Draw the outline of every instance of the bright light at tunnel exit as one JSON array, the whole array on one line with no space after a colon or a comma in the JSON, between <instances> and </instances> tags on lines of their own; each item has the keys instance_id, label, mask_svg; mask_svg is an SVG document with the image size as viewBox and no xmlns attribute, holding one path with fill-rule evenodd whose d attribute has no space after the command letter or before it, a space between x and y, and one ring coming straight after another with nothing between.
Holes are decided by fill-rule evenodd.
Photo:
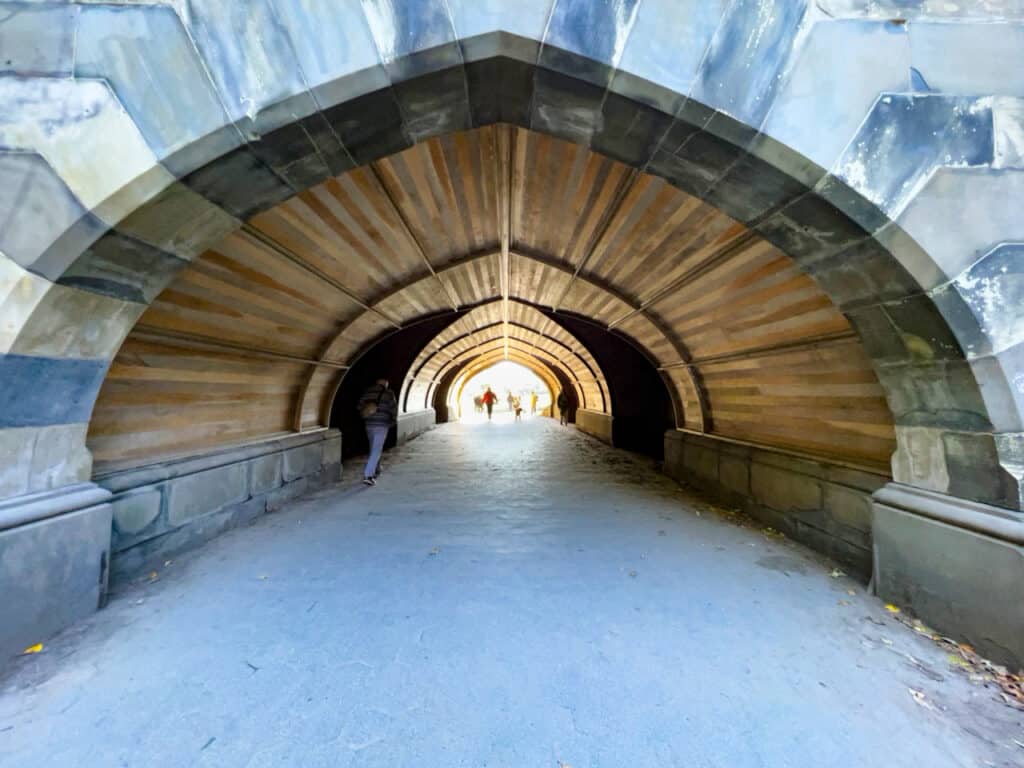
<instances>
[{"instance_id":1,"label":"bright light at tunnel exit","mask_svg":"<svg viewBox=\"0 0 1024 768\"><path fill-rule=\"evenodd\" d=\"M486 411L479 400L488 386L499 398L494 406L494 419L514 420L513 404L517 399L522 412L522 419L543 415L552 404L553 396L548 385L536 374L524 365L509 361L501 361L472 375L465 383L457 396L460 418L464 420L487 420ZM535 393L536 403L532 402ZM510 395L514 400L510 403Z\"/></svg>"}]
</instances>

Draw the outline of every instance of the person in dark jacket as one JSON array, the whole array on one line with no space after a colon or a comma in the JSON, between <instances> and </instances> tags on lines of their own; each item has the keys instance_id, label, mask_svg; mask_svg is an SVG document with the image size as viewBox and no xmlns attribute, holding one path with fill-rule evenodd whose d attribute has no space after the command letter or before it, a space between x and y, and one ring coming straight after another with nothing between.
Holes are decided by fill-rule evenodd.
<instances>
[{"instance_id":1,"label":"person in dark jacket","mask_svg":"<svg viewBox=\"0 0 1024 768\"><path fill-rule=\"evenodd\" d=\"M383 449L389 430L397 422L397 398L389 386L388 380L381 378L368 388L360 398L357 407L360 415L363 419L370 448L369 455L364 471L364 484L373 486L381 472L380 462Z\"/></svg>"},{"instance_id":2,"label":"person in dark jacket","mask_svg":"<svg viewBox=\"0 0 1024 768\"><path fill-rule=\"evenodd\" d=\"M557 396L556 404L560 413L560 425L568 425L569 407L570 405L568 396L563 389Z\"/></svg>"}]
</instances>

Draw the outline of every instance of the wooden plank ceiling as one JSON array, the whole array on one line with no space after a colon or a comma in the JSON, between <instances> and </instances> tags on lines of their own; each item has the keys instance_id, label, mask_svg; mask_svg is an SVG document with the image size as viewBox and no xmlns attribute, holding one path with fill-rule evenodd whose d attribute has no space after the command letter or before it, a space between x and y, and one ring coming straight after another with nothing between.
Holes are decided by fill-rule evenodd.
<instances>
[{"instance_id":1,"label":"wooden plank ceiling","mask_svg":"<svg viewBox=\"0 0 1024 768\"><path fill-rule=\"evenodd\" d=\"M659 366L681 405L679 427L886 468L895 444L890 413L869 361L848 323L814 282L781 252L714 208L658 180L576 145L510 126L493 126L431 140L313 187L257 216L188 266L148 309L120 351L100 394L90 427L90 445L99 468L136 464L326 424L334 391L347 366L381 336L426 316L461 310L465 313L420 354L404 387L403 402L411 411L429 405L434 383L456 364L496 352L543 359L569 377L586 408L609 412L610 400L604 377L586 348L538 308L581 314L632 340Z\"/></svg>"}]
</instances>

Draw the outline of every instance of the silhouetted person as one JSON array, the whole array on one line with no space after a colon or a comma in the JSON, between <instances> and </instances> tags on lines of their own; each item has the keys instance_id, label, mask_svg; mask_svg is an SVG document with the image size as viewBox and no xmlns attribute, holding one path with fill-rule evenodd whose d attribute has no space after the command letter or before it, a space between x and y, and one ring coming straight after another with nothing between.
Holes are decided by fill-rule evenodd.
<instances>
[{"instance_id":1,"label":"silhouetted person","mask_svg":"<svg viewBox=\"0 0 1024 768\"><path fill-rule=\"evenodd\" d=\"M388 379L381 378L368 388L360 398L357 408L360 415L363 419L369 444L369 456L364 471L364 483L371 486L376 484L376 479L381 473L380 459L390 427L397 422L397 399L393 391L389 389Z\"/></svg>"},{"instance_id":2,"label":"silhouetted person","mask_svg":"<svg viewBox=\"0 0 1024 768\"><path fill-rule=\"evenodd\" d=\"M531 415L535 415L537 410L538 398L536 391L532 391L530 395L530 409Z\"/></svg>"},{"instance_id":3,"label":"silhouetted person","mask_svg":"<svg viewBox=\"0 0 1024 768\"><path fill-rule=\"evenodd\" d=\"M496 394L488 386L482 397L482 399L487 411L488 419L491 420L494 405L497 400Z\"/></svg>"},{"instance_id":4,"label":"silhouetted person","mask_svg":"<svg viewBox=\"0 0 1024 768\"><path fill-rule=\"evenodd\" d=\"M564 390L561 390L557 397L556 404L560 413L560 425L567 425L568 421L569 399Z\"/></svg>"}]
</instances>

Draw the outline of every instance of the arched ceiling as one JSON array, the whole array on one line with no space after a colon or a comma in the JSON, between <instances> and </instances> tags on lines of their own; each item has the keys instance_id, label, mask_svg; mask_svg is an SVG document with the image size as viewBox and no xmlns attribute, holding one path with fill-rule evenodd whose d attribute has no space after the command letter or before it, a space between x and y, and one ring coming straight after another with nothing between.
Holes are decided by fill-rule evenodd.
<instances>
[{"instance_id":1,"label":"arched ceiling","mask_svg":"<svg viewBox=\"0 0 1024 768\"><path fill-rule=\"evenodd\" d=\"M444 373L437 346L463 338L449 353L482 354L493 344L551 358L578 382L580 400L607 410L607 390L585 348L534 307L583 316L632 341L659 367L681 406L679 427L886 467L894 447L892 420L871 364L847 320L814 281L779 250L717 209L659 180L580 146L519 128L499 125L439 137L325 181L258 215L192 263L154 301L120 351L95 407L89 442L98 465L142 462L176 452L324 425L340 375L377 339L424 317L471 308L414 364L409 391L427 400L430 380Z\"/></svg>"}]
</instances>

